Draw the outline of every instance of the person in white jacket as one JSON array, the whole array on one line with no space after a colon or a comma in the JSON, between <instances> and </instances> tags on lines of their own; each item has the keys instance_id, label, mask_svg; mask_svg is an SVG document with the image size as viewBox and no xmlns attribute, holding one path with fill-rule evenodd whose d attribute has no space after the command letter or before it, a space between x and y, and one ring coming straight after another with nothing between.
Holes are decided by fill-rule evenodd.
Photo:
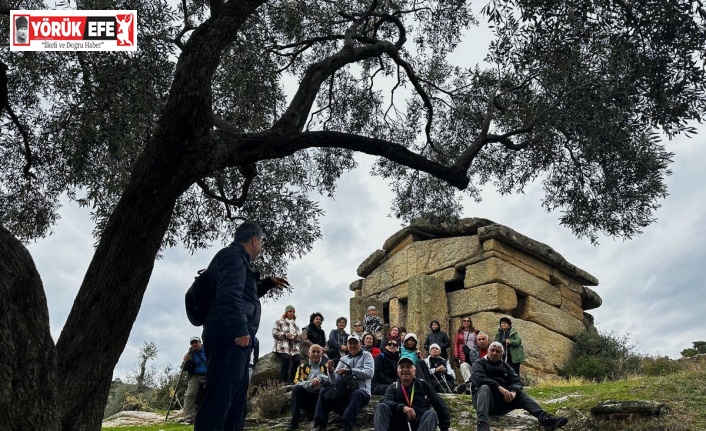
<instances>
[{"instance_id":1,"label":"person in white jacket","mask_svg":"<svg viewBox=\"0 0 706 431\"><path fill-rule=\"evenodd\" d=\"M331 388L321 388L315 412L314 425L314 431L325 431L330 410L341 410L345 409L341 418L343 431L351 431L355 420L362 408L367 405L370 400L371 382L374 372L374 361L371 353L366 351L362 350L362 342L357 335L353 334L347 339L348 354L341 359L336 367L333 360L327 361L327 366L330 382L334 383L348 373L352 373L357 378L358 388L352 392L343 404L336 405L326 399L325 394Z\"/></svg>"}]
</instances>

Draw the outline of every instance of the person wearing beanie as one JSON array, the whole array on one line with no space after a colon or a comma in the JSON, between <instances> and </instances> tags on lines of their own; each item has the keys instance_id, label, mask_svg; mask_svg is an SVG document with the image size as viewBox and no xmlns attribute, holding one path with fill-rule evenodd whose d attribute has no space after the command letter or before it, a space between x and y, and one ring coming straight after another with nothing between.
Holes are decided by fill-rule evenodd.
<instances>
[{"instance_id":1,"label":"person wearing beanie","mask_svg":"<svg viewBox=\"0 0 706 431\"><path fill-rule=\"evenodd\" d=\"M272 330L272 335L275 341L273 348L273 352L277 354L281 361L280 378L285 384L293 384L296 371L300 364L300 353L301 331L296 322L295 306L287 305L281 319L278 319L275 323Z\"/></svg>"},{"instance_id":2,"label":"person wearing beanie","mask_svg":"<svg viewBox=\"0 0 706 431\"><path fill-rule=\"evenodd\" d=\"M509 364L517 374L519 377L520 373L520 363L524 360L525 356L521 338L518 332L513 328L510 318L503 316L505 317L500 318L500 326L494 340L503 344L504 352L504 356L503 360Z\"/></svg>"}]
</instances>

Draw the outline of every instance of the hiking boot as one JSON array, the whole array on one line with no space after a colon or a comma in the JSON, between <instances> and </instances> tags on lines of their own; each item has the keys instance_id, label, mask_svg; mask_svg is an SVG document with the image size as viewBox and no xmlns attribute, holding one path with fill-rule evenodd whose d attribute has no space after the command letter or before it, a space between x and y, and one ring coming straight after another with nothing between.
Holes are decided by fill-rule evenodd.
<instances>
[{"instance_id":1,"label":"hiking boot","mask_svg":"<svg viewBox=\"0 0 706 431\"><path fill-rule=\"evenodd\" d=\"M544 427L545 431L553 431L557 429L562 427L568 423L568 418L563 416L556 417L548 413L541 416L540 425Z\"/></svg>"},{"instance_id":2,"label":"hiking boot","mask_svg":"<svg viewBox=\"0 0 706 431\"><path fill-rule=\"evenodd\" d=\"M285 429L285 431L293 431L298 429L298 423L294 422L290 422L288 426Z\"/></svg>"},{"instance_id":3,"label":"hiking boot","mask_svg":"<svg viewBox=\"0 0 706 431\"><path fill-rule=\"evenodd\" d=\"M457 394L461 394L465 393L467 389L467 385L464 383L462 384L461 384L456 388L454 392Z\"/></svg>"},{"instance_id":4,"label":"hiking boot","mask_svg":"<svg viewBox=\"0 0 706 431\"><path fill-rule=\"evenodd\" d=\"M488 422L478 422L477 425L477 431L491 431Z\"/></svg>"}]
</instances>

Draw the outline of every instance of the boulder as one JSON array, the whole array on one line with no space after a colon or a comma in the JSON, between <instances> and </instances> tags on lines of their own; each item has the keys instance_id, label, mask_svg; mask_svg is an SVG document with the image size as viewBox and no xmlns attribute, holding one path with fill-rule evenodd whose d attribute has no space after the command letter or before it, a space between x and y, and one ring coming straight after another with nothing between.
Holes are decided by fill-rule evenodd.
<instances>
[{"instance_id":1,"label":"boulder","mask_svg":"<svg viewBox=\"0 0 706 431\"><path fill-rule=\"evenodd\" d=\"M480 254L482 250L478 237L474 236L459 237L436 239L414 242L384 262L363 281L363 296L371 296L382 292L392 287L408 281L409 277L416 274L431 274L445 269L454 267L456 263Z\"/></svg>"},{"instance_id":2,"label":"boulder","mask_svg":"<svg viewBox=\"0 0 706 431\"><path fill-rule=\"evenodd\" d=\"M145 425L160 424L164 423L165 414L140 411L122 411L105 419L102 424L102 427L138 426Z\"/></svg>"},{"instance_id":3,"label":"boulder","mask_svg":"<svg viewBox=\"0 0 706 431\"><path fill-rule=\"evenodd\" d=\"M637 400L607 400L599 403L591 408L591 413L595 416L611 419L624 419L633 418L636 416L643 416L647 417L656 416L662 416L670 411L669 407L663 403L653 401Z\"/></svg>"},{"instance_id":4,"label":"boulder","mask_svg":"<svg viewBox=\"0 0 706 431\"><path fill-rule=\"evenodd\" d=\"M278 381L280 380L280 374L281 362L274 352L270 352L262 356L261 355L254 368L251 383L252 386L257 386L262 384L269 380Z\"/></svg>"},{"instance_id":5,"label":"boulder","mask_svg":"<svg viewBox=\"0 0 706 431\"><path fill-rule=\"evenodd\" d=\"M513 288L525 295L533 296L551 305L559 306L561 303L561 295L558 289L546 281L539 278L509 263L497 258L490 258L467 267L465 276L464 285L467 288L494 283L500 283Z\"/></svg>"},{"instance_id":6,"label":"boulder","mask_svg":"<svg viewBox=\"0 0 706 431\"><path fill-rule=\"evenodd\" d=\"M478 313L484 311L493 311L509 313L516 308L518 303L516 291L510 287L499 283L492 283L471 288L447 293L450 316L463 316Z\"/></svg>"},{"instance_id":7,"label":"boulder","mask_svg":"<svg viewBox=\"0 0 706 431\"><path fill-rule=\"evenodd\" d=\"M577 319L568 313L562 310L547 304L533 297L530 296L520 299L515 316L523 320L536 323L559 334L563 335L573 340L579 334L585 330L585 326L582 320Z\"/></svg>"}]
</instances>

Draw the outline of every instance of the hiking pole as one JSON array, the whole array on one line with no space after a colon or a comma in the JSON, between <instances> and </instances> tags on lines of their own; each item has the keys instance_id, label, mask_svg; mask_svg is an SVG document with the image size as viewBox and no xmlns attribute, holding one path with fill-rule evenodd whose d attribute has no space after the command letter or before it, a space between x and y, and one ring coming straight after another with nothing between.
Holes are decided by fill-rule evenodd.
<instances>
[{"instance_id":1,"label":"hiking pole","mask_svg":"<svg viewBox=\"0 0 706 431\"><path fill-rule=\"evenodd\" d=\"M168 419L171 408L177 395L178 389L184 373L185 371L185 366L187 362L188 361L183 361L181 367L180 374L174 388L174 393L168 407L168 410L165 417L164 421L165 423ZM191 349L189 349L189 354L191 351Z\"/></svg>"}]
</instances>

